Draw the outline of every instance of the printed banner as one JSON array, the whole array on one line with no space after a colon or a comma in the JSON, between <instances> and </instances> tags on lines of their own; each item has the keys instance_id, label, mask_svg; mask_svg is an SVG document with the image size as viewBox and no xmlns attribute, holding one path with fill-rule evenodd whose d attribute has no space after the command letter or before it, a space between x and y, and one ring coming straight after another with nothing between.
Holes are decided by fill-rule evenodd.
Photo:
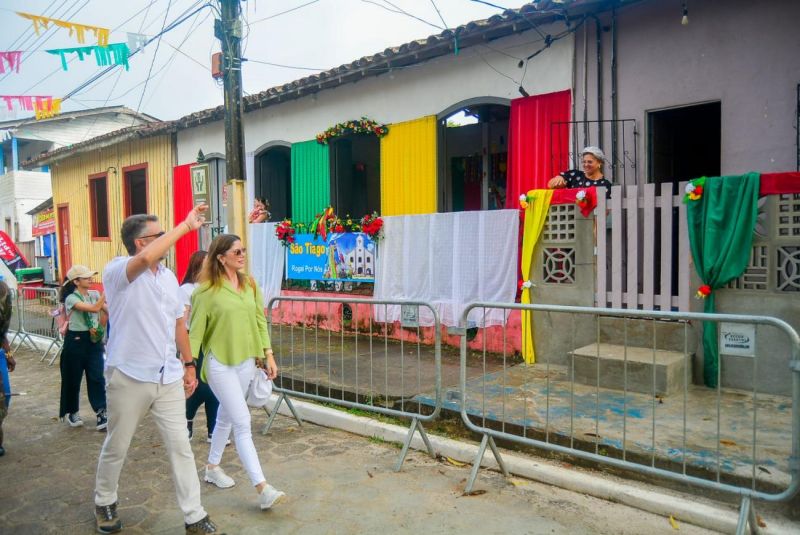
<instances>
[{"instance_id":1,"label":"printed banner","mask_svg":"<svg viewBox=\"0 0 800 535\"><path fill-rule=\"evenodd\" d=\"M28 262L22 254L17 248L15 244L5 232L0 231L0 257L9 270L13 273L19 268L29 267Z\"/></svg>"},{"instance_id":2,"label":"printed banner","mask_svg":"<svg viewBox=\"0 0 800 535\"><path fill-rule=\"evenodd\" d=\"M297 280L329 280L347 282L375 282L376 245L366 233L330 233L326 241L311 234L295 234L295 242L287 247L286 278Z\"/></svg>"},{"instance_id":3,"label":"printed banner","mask_svg":"<svg viewBox=\"0 0 800 535\"><path fill-rule=\"evenodd\" d=\"M55 213L53 207L35 214L33 218L32 234L34 237L41 236L55 232L56 227L55 220Z\"/></svg>"}]
</instances>

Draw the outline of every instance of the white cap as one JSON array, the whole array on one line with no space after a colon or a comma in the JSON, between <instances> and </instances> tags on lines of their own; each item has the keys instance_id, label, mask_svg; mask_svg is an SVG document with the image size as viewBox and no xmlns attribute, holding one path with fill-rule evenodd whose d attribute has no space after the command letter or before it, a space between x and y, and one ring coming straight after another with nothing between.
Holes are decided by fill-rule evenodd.
<instances>
[{"instance_id":1,"label":"white cap","mask_svg":"<svg viewBox=\"0 0 800 535\"><path fill-rule=\"evenodd\" d=\"M599 147L593 146L586 146L581 152L581 156L588 154L592 155L601 161L606 161L604 153Z\"/></svg>"}]
</instances>

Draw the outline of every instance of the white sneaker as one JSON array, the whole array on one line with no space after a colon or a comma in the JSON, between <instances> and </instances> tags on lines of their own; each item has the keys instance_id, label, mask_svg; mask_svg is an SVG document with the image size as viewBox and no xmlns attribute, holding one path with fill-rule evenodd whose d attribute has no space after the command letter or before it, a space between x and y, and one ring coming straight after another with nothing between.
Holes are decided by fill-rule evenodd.
<instances>
[{"instance_id":1,"label":"white sneaker","mask_svg":"<svg viewBox=\"0 0 800 535\"><path fill-rule=\"evenodd\" d=\"M276 489L270 485L268 483L259 495L260 507L263 511L269 509L274 505L278 503L281 499L285 497L285 493Z\"/></svg>"},{"instance_id":2,"label":"white sneaker","mask_svg":"<svg viewBox=\"0 0 800 535\"><path fill-rule=\"evenodd\" d=\"M220 488L229 488L235 486L235 481L223 471L221 467L218 466L210 470L207 466L206 468L204 481L215 485Z\"/></svg>"},{"instance_id":3,"label":"white sneaker","mask_svg":"<svg viewBox=\"0 0 800 535\"><path fill-rule=\"evenodd\" d=\"M208 435L207 439L207 443L211 444L212 442L212 435ZM226 446L231 444L231 440L229 439L228 439L225 444Z\"/></svg>"}]
</instances>

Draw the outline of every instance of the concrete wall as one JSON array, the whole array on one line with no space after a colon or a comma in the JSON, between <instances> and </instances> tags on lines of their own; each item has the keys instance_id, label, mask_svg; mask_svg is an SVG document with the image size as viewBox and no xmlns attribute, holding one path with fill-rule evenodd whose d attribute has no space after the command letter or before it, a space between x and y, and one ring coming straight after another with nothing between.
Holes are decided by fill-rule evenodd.
<instances>
[{"instance_id":1,"label":"concrete wall","mask_svg":"<svg viewBox=\"0 0 800 535\"><path fill-rule=\"evenodd\" d=\"M254 151L266 143L278 140L297 142L313 139L318 133L339 122L364 116L388 124L437 114L457 103L471 98L491 96L510 99L519 97L518 84L523 71L517 67L517 61L542 46L538 34L531 30L490 42L489 47L476 46L461 50L459 54L440 57L420 64L328 90L309 96L245 114L244 119L246 151ZM531 95L568 89L572 83L573 40L565 37L529 63L523 85ZM206 154L214 152L224 153L223 125L221 121L178 132L178 162L183 163L194 161L200 148ZM563 24L551 29L555 34L562 29Z\"/></svg>"},{"instance_id":2,"label":"concrete wall","mask_svg":"<svg viewBox=\"0 0 800 535\"><path fill-rule=\"evenodd\" d=\"M647 176L647 111L720 100L722 109L721 174L739 174L749 171L788 171L796 169L797 86L800 81L800 33L796 30L800 16L800 3L794 0L730 1L697 0L689 3L689 25L681 25L681 3L650 0L618 10L618 119L636 119L639 133L637 147L640 184L653 180ZM588 119L597 119L596 51L593 21L588 26ZM603 34L603 67L604 119L611 119L611 37L608 31ZM584 31L576 33L576 118L583 118ZM610 14L600 16L604 25L610 26ZM607 154L612 149L608 136L603 144Z\"/></svg>"}]
</instances>

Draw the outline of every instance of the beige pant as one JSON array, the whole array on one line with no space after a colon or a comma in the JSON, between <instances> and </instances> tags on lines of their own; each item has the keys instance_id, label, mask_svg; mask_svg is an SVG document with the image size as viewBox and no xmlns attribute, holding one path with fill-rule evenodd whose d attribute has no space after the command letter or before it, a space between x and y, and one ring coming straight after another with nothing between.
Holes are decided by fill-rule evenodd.
<instances>
[{"instance_id":1,"label":"beige pant","mask_svg":"<svg viewBox=\"0 0 800 535\"><path fill-rule=\"evenodd\" d=\"M169 458L179 506L183 512L186 523L194 523L204 518L206 513L201 504L199 479L194 457L188 437L185 413L185 401L182 381L165 384L135 381L118 370L113 370L107 383L108 432L100 454L96 477L95 504L99 506L109 505L118 501L117 493L120 474L132 439L143 417L150 412L162 436Z\"/></svg>"}]
</instances>

